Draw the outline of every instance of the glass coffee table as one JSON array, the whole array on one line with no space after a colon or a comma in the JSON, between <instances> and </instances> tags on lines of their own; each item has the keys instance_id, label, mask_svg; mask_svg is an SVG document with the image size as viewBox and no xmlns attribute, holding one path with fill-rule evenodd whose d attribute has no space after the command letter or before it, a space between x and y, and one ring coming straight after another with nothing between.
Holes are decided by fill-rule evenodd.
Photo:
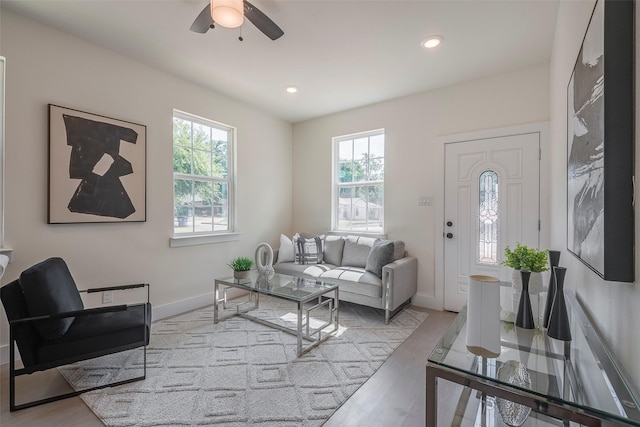
<instances>
[{"instance_id":1,"label":"glass coffee table","mask_svg":"<svg viewBox=\"0 0 640 427\"><path fill-rule=\"evenodd\" d=\"M283 331L295 335L297 339L297 355L300 356L335 334L338 329L339 315L339 293L338 286L329 284L313 279L277 274L268 277L259 275L254 271L245 279L236 279L232 277L218 278L214 279L214 324L219 322L220 302L225 310L232 309L232 316L239 316ZM288 327L284 324L277 323L252 315L248 313L259 308L260 295L267 295L280 299L294 302L297 308L296 313L295 328ZM248 300L227 302L227 291L231 288L248 291ZM320 313L321 308L328 319L319 322L310 316L316 312ZM303 341L311 341L309 345L303 347Z\"/></svg>"},{"instance_id":2,"label":"glass coffee table","mask_svg":"<svg viewBox=\"0 0 640 427\"><path fill-rule=\"evenodd\" d=\"M566 292L572 340L565 342L549 338L543 329L528 330L517 327L511 323L501 322L501 354L496 358L485 358L472 354L466 347L466 305L458 314L428 359L426 370L426 426L504 426L507 417L507 425L540 426L640 426L639 403L631 385L617 365L612 355L594 329L581 305L573 294Z\"/></svg>"}]
</instances>

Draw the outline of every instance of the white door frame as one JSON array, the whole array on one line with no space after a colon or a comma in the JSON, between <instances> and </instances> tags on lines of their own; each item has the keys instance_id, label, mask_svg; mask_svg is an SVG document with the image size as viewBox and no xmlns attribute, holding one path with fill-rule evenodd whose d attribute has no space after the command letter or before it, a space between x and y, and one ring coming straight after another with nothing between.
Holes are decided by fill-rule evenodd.
<instances>
[{"instance_id":1,"label":"white door frame","mask_svg":"<svg viewBox=\"0 0 640 427\"><path fill-rule=\"evenodd\" d=\"M546 248L549 243L550 217L550 179L549 174L543 172L551 170L549 131L549 122L537 122L529 124L464 133L446 135L437 138L435 156L443 161L437 162L436 176L443 178L440 185L435 186L434 203L435 207L434 214L435 222L434 226L435 270L435 278L434 295L419 295L416 304L438 310L443 310L444 304L444 212L445 189L444 176L445 144L450 143L501 137L529 133L540 133L541 158L540 163L540 218L541 222L540 235L540 248ZM560 185L565 185L563 181Z\"/></svg>"}]
</instances>

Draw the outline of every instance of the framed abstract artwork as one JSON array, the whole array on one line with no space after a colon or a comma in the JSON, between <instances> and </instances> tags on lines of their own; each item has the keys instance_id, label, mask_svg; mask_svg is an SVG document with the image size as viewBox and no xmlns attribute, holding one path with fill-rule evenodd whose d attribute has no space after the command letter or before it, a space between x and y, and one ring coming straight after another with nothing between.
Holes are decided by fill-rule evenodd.
<instances>
[{"instance_id":1,"label":"framed abstract artwork","mask_svg":"<svg viewBox=\"0 0 640 427\"><path fill-rule=\"evenodd\" d=\"M48 224L68 223L131 222L146 221L146 126L49 104L49 167Z\"/></svg>"},{"instance_id":2,"label":"framed abstract artwork","mask_svg":"<svg viewBox=\"0 0 640 427\"><path fill-rule=\"evenodd\" d=\"M567 88L568 104L567 211L568 250L603 279L613 281L630 282L634 280L634 143L634 53L633 0L597 0Z\"/></svg>"}]
</instances>

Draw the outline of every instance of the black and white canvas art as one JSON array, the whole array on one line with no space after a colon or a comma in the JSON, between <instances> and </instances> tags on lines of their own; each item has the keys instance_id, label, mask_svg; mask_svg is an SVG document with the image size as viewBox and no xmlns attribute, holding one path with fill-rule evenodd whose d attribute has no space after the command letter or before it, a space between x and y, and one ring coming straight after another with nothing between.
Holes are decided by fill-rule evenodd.
<instances>
[{"instance_id":1,"label":"black and white canvas art","mask_svg":"<svg viewBox=\"0 0 640 427\"><path fill-rule=\"evenodd\" d=\"M568 190L568 215L569 223L568 246L571 251L598 271L604 271L604 185L604 37L603 1L601 1L595 10L581 50L568 86Z\"/></svg>"},{"instance_id":2,"label":"black and white canvas art","mask_svg":"<svg viewBox=\"0 0 640 427\"><path fill-rule=\"evenodd\" d=\"M632 2L624 1L619 2L599 0L596 4L568 85L568 122L567 201L568 249L584 263L606 280L628 281L633 278L633 102L631 52L633 33L628 26L632 14L625 8L633 7ZM622 22L615 20L622 16Z\"/></svg>"},{"instance_id":3,"label":"black and white canvas art","mask_svg":"<svg viewBox=\"0 0 640 427\"><path fill-rule=\"evenodd\" d=\"M79 111L49 104L49 223L110 222L146 221L146 126Z\"/></svg>"}]
</instances>

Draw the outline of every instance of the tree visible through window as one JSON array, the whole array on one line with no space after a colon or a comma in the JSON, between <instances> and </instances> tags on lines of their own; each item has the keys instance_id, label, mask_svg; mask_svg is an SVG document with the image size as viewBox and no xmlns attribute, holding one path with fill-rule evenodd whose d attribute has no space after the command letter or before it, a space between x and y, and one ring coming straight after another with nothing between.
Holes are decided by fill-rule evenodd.
<instances>
[{"instance_id":1,"label":"tree visible through window","mask_svg":"<svg viewBox=\"0 0 640 427\"><path fill-rule=\"evenodd\" d=\"M234 129L224 125L180 112L174 111L173 126L174 200L174 234L209 234L217 232L231 231L232 205L232 158L231 154L234 141Z\"/></svg>"},{"instance_id":2,"label":"tree visible through window","mask_svg":"<svg viewBox=\"0 0 640 427\"><path fill-rule=\"evenodd\" d=\"M369 132L334 138L335 161L334 168L334 187L333 230L340 231L382 232L384 224L384 199L383 195L384 181L384 130L378 130Z\"/></svg>"}]
</instances>

